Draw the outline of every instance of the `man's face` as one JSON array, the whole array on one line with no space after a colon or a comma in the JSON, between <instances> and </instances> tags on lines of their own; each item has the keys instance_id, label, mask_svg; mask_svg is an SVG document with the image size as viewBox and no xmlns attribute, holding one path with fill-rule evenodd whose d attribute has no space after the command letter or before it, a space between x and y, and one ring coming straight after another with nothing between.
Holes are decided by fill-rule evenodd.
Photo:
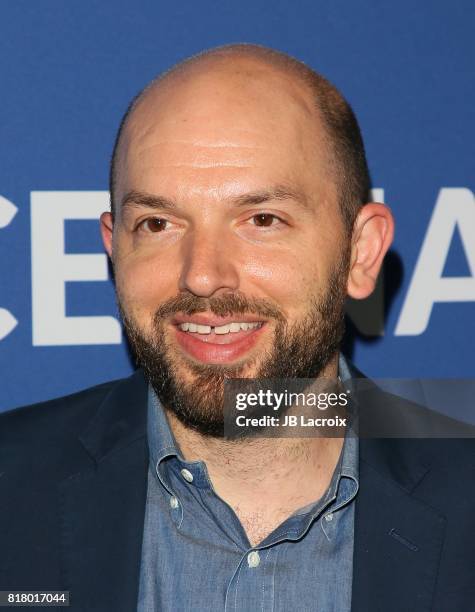
<instances>
[{"instance_id":1,"label":"man's face","mask_svg":"<svg viewBox=\"0 0 475 612\"><path fill-rule=\"evenodd\" d=\"M203 71L177 79L148 94L137 108L127 128L118 160L112 256L119 304L131 344L163 403L188 425L206 434L217 435L222 429L222 390L225 377L306 377L324 373L341 339L349 250L329 165L322 127L307 92L286 77L248 61L234 71Z\"/></svg>"}]
</instances>

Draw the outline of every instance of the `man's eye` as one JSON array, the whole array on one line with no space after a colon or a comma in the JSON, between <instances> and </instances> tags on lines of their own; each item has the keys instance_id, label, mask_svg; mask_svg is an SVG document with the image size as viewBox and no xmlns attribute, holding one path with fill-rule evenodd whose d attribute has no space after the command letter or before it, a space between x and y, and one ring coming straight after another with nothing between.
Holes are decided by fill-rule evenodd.
<instances>
[{"instance_id":1,"label":"man's eye","mask_svg":"<svg viewBox=\"0 0 475 612\"><path fill-rule=\"evenodd\" d=\"M166 219L153 217L146 219L140 223L139 228L146 232L157 233L162 231L166 229L168 222Z\"/></svg>"},{"instance_id":2,"label":"man's eye","mask_svg":"<svg viewBox=\"0 0 475 612\"><path fill-rule=\"evenodd\" d=\"M269 227L276 224L275 222L279 222L281 220L274 215L269 213L263 213L252 216L253 224L259 227Z\"/></svg>"}]
</instances>

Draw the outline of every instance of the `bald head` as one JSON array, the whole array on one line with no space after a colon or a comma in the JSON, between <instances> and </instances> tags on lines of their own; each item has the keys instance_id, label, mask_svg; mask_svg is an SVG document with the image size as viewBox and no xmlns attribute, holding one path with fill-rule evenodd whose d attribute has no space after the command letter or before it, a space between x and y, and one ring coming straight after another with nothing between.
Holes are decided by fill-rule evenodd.
<instances>
[{"instance_id":1,"label":"bald head","mask_svg":"<svg viewBox=\"0 0 475 612\"><path fill-rule=\"evenodd\" d=\"M212 138L218 147L230 130L244 134L252 130L248 119L253 118L255 126L272 120L272 130L279 131L282 142L289 142L310 167L315 163L313 152L324 150L325 171L335 187L345 227L350 232L359 207L368 200L369 178L362 140L357 122L351 109L339 92L328 81L299 61L283 53L255 45L231 45L210 50L185 60L158 77L142 90L132 102L125 114L118 132L111 161L110 180L111 204L113 212L117 207L117 188L121 172L125 172L135 142L140 141L146 145L148 135L153 134L155 143L162 141L156 131L180 133L185 141L188 132L193 131L194 143Z\"/></svg>"}]
</instances>

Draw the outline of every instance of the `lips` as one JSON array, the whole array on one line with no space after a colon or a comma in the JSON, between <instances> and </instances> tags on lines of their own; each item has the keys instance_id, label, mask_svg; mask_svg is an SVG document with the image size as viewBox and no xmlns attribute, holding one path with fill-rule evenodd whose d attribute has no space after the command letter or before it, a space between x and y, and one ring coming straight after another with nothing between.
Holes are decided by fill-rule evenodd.
<instances>
[{"instance_id":1,"label":"lips","mask_svg":"<svg viewBox=\"0 0 475 612\"><path fill-rule=\"evenodd\" d=\"M266 327L266 322L249 316L239 316L218 317L204 313L198 313L191 316L176 316L173 322L177 341L184 352L201 363L216 364L230 363L243 358L247 352L253 348Z\"/></svg>"}]
</instances>

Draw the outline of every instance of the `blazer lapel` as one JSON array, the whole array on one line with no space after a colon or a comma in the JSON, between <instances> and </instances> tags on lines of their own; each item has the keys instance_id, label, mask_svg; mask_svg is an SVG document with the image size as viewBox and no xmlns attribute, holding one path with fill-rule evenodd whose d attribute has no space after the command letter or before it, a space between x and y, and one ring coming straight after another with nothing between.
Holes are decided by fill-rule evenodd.
<instances>
[{"instance_id":1,"label":"blazer lapel","mask_svg":"<svg viewBox=\"0 0 475 612\"><path fill-rule=\"evenodd\" d=\"M148 455L146 432L146 385L139 371L130 379L114 387L80 439L89 456L86 469L63 480L59 487L60 509L62 521L61 535L63 584L70 590L71 610L87 612L129 612L136 609L138 589L147 483Z\"/></svg>"}]
</instances>

